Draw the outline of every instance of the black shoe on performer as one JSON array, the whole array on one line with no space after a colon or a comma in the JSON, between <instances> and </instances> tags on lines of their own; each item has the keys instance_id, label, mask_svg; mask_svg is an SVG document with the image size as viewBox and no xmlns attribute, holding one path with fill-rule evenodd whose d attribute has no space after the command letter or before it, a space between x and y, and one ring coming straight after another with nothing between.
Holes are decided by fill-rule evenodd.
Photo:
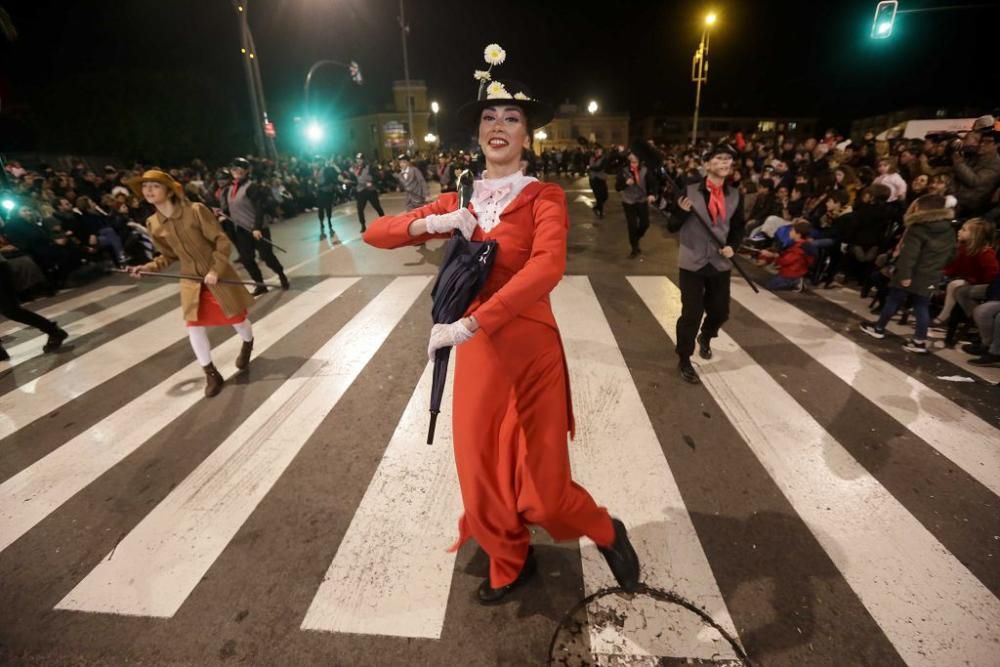
<instances>
[{"instance_id":1,"label":"black shoe on performer","mask_svg":"<svg viewBox=\"0 0 1000 667\"><path fill-rule=\"evenodd\" d=\"M711 347L711 339L706 334L702 333L696 338L698 345L700 357L707 360L711 359L713 355Z\"/></svg>"},{"instance_id":2,"label":"black shoe on performer","mask_svg":"<svg viewBox=\"0 0 1000 667\"><path fill-rule=\"evenodd\" d=\"M480 603L484 605L492 605L499 604L508 594L531 578L535 573L537 569L537 565L534 556L533 547L529 546L528 553L521 571L513 582L499 588L493 588L488 577L481 583L478 589L477 596Z\"/></svg>"},{"instance_id":3,"label":"black shoe on performer","mask_svg":"<svg viewBox=\"0 0 1000 667\"><path fill-rule=\"evenodd\" d=\"M700 379L697 372L688 358L680 360L678 367L682 377L687 382L693 384L700 384Z\"/></svg>"},{"instance_id":4,"label":"black shoe on performer","mask_svg":"<svg viewBox=\"0 0 1000 667\"><path fill-rule=\"evenodd\" d=\"M614 541L610 547L597 547L604 557L611 571L619 585L627 592L633 592L638 588L640 576L640 564L635 551L628 537L627 531L623 523L618 519L612 518L615 535Z\"/></svg>"}]
</instances>

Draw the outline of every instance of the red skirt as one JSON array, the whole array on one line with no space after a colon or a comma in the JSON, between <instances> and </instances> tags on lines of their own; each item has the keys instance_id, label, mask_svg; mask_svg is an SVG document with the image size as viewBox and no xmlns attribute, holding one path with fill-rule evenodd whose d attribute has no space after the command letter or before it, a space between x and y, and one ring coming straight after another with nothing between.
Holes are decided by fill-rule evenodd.
<instances>
[{"instance_id":1,"label":"red skirt","mask_svg":"<svg viewBox=\"0 0 1000 667\"><path fill-rule=\"evenodd\" d=\"M194 321L187 321L186 326L218 326L238 324L246 320L247 314L246 309L232 317L227 317L222 308L212 293L206 286L202 284L199 297L198 319Z\"/></svg>"}]
</instances>

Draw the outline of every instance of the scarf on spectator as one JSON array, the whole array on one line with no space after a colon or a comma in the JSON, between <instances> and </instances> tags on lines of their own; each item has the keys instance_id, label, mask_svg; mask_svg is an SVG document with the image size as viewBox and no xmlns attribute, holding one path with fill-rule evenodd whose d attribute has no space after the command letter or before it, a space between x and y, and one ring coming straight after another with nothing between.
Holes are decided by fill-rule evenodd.
<instances>
[{"instance_id":1,"label":"scarf on spectator","mask_svg":"<svg viewBox=\"0 0 1000 667\"><path fill-rule=\"evenodd\" d=\"M706 179L706 185L709 191L710 197L708 204L708 209L713 225L717 225L720 221L724 220L726 213L724 190L723 185L715 185L710 179Z\"/></svg>"}]
</instances>

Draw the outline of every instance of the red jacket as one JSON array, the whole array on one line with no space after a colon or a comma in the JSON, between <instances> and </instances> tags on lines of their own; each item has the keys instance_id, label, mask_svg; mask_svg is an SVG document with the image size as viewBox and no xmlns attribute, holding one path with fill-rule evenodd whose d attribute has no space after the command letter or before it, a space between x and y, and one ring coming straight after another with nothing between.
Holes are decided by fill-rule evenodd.
<instances>
[{"instance_id":1,"label":"red jacket","mask_svg":"<svg viewBox=\"0 0 1000 667\"><path fill-rule=\"evenodd\" d=\"M806 253L803 247L805 241L799 240L782 252L775 262L779 269L778 274L783 277L794 278L801 278L809 272L809 267L813 264L815 257Z\"/></svg>"},{"instance_id":2,"label":"red jacket","mask_svg":"<svg viewBox=\"0 0 1000 667\"><path fill-rule=\"evenodd\" d=\"M966 251L967 245L960 241L956 257L944 268L945 275L951 278L966 280L970 285L987 284L1000 274L1000 266L995 249L989 245L975 255L968 255Z\"/></svg>"}]
</instances>

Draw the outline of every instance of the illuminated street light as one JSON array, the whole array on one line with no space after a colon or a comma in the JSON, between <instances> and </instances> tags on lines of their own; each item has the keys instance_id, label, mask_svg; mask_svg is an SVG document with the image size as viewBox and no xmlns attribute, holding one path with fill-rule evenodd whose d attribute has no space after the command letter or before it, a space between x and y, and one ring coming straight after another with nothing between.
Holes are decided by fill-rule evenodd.
<instances>
[{"instance_id":1,"label":"illuminated street light","mask_svg":"<svg viewBox=\"0 0 1000 667\"><path fill-rule=\"evenodd\" d=\"M15 207L15 203L13 199L7 198L2 199L2 207L5 211L9 213Z\"/></svg>"},{"instance_id":2,"label":"illuminated street light","mask_svg":"<svg viewBox=\"0 0 1000 667\"><path fill-rule=\"evenodd\" d=\"M322 141L325 135L325 130L317 121L311 121L308 125L305 132L307 139L312 143L318 143Z\"/></svg>"},{"instance_id":3,"label":"illuminated street light","mask_svg":"<svg viewBox=\"0 0 1000 667\"><path fill-rule=\"evenodd\" d=\"M437 142L437 136L432 133L427 133L424 137L425 143L432 144Z\"/></svg>"},{"instance_id":4,"label":"illuminated street light","mask_svg":"<svg viewBox=\"0 0 1000 667\"><path fill-rule=\"evenodd\" d=\"M703 83L707 83L708 69L708 56L710 40L709 30L717 22L717 16L713 11L705 16L703 31L700 44L692 60L692 82L696 83L696 96L692 127L692 145L697 144L698 118L699 120L701 87Z\"/></svg>"},{"instance_id":5,"label":"illuminated street light","mask_svg":"<svg viewBox=\"0 0 1000 667\"><path fill-rule=\"evenodd\" d=\"M590 101L587 108L590 113L593 114L597 112L598 110L598 103L594 100Z\"/></svg>"},{"instance_id":6,"label":"illuminated street light","mask_svg":"<svg viewBox=\"0 0 1000 667\"><path fill-rule=\"evenodd\" d=\"M539 141L543 141L547 139L547 133L543 130L540 129L534 133L534 138Z\"/></svg>"},{"instance_id":7,"label":"illuminated street light","mask_svg":"<svg viewBox=\"0 0 1000 667\"><path fill-rule=\"evenodd\" d=\"M440 109L440 105L436 101L432 101L431 104L431 111L436 114L438 113Z\"/></svg>"}]
</instances>

